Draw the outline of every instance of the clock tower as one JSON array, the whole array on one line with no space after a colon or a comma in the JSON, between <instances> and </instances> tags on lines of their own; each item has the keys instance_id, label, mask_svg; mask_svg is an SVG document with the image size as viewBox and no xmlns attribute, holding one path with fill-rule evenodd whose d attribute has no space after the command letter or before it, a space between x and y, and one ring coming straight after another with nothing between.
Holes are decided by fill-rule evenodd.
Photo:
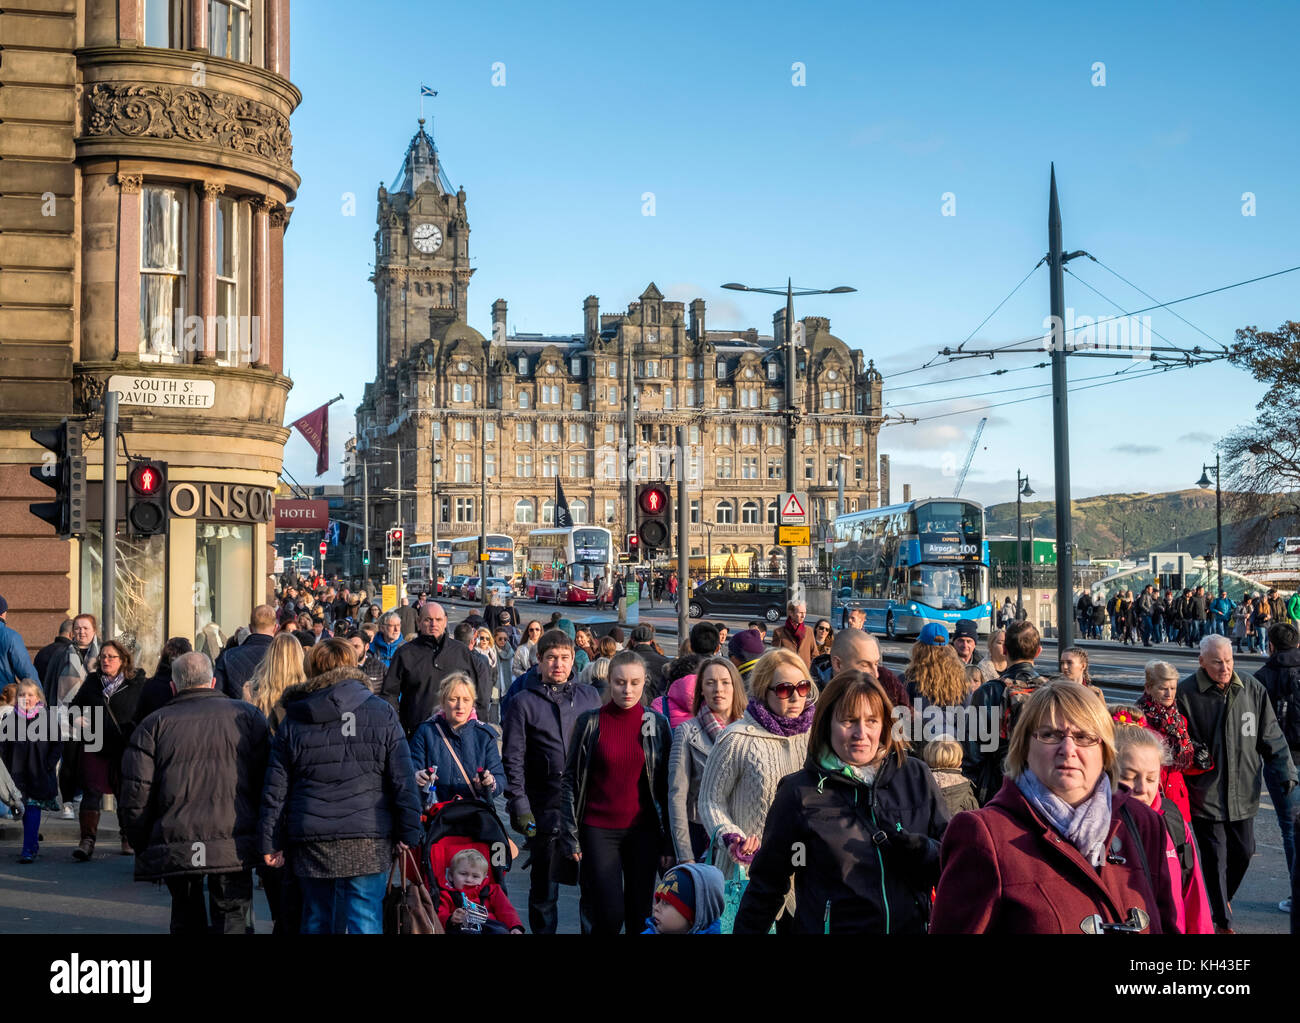
<instances>
[{"instance_id":1,"label":"clock tower","mask_svg":"<svg viewBox=\"0 0 1300 1023\"><path fill-rule=\"evenodd\" d=\"M375 271L372 279L377 293L377 350L379 375L406 358L414 346L429 337L440 338L452 323L466 319L468 285L473 272L469 264L469 230L464 189L453 190L433 140L422 118L391 189L380 186L377 198L377 231L375 237Z\"/></svg>"}]
</instances>

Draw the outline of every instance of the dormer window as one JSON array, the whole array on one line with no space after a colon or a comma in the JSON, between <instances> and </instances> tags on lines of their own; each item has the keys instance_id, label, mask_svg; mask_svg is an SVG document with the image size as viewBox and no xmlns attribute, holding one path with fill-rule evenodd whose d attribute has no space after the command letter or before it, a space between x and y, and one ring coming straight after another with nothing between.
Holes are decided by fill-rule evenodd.
<instances>
[{"instance_id":1,"label":"dormer window","mask_svg":"<svg viewBox=\"0 0 1300 1023\"><path fill-rule=\"evenodd\" d=\"M776 381L778 378L778 367L776 361L770 361L767 366L767 377L769 381Z\"/></svg>"},{"instance_id":2,"label":"dormer window","mask_svg":"<svg viewBox=\"0 0 1300 1023\"><path fill-rule=\"evenodd\" d=\"M518 361L518 372L522 375L526 375L528 370L528 365L527 356L521 355Z\"/></svg>"}]
</instances>

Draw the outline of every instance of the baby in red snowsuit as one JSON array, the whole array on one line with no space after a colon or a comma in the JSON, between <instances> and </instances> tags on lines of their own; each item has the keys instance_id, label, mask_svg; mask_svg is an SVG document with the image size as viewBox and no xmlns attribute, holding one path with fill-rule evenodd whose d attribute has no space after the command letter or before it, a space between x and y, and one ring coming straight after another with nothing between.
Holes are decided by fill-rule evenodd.
<instances>
[{"instance_id":1,"label":"baby in red snowsuit","mask_svg":"<svg viewBox=\"0 0 1300 1023\"><path fill-rule=\"evenodd\" d=\"M442 892L437 909L438 918L448 933L524 933L524 927L503 889L489 880L490 867L487 858L478 850L467 848L455 853L448 866L447 879L451 889Z\"/></svg>"}]
</instances>

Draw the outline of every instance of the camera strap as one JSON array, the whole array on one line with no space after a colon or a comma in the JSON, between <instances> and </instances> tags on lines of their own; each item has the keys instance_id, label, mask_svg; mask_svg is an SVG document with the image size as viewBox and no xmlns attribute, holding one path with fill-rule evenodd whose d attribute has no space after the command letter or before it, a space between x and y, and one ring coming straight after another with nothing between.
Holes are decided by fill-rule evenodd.
<instances>
[{"instance_id":1,"label":"camera strap","mask_svg":"<svg viewBox=\"0 0 1300 1023\"><path fill-rule=\"evenodd\" d=\"M472 794L475 791L473 781L472 783L463 765L447 738L440 724L438 730L439 735L460 772Z\"/></svg>"}]
</instances>

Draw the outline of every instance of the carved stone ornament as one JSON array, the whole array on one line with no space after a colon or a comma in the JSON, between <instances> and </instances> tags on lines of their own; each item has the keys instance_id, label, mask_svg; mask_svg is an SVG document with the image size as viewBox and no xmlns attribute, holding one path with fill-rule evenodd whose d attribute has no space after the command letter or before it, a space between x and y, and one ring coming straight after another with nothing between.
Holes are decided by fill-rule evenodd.
<instances>
[{"instance_id":1,"label":"carved stone ornament","mask_svg":"<svg viewBox=\"0 0 1300 1023\"><path fill-rule=\"evenodd\" d=\"M74 378L75 401L78 411L83 415L92 415L98 412L102 415L102 402L106 387L105 381L96 377L78 373Z\"/></svg>"},{"instance_id":2,"label":"carved stone ornament","mask_svg":"<svg viewBox=\"0 0 1300 1023\"><path fill-rule=\"evenodd\" d=\"M128 194L137 194L141 192L143 184L143 174L125 174L119 173L116 177L119 186L122 192Z\"/></svg>"},{"instance_id":3,"label":"carved stone ornament","mask_svg":"<svg viewBox=\"0 0 1300 1023\"><path fill-rule=\"evenodd\" d=\"M253 154L287 167L292 166L292 140L288 119L270 106L229 94L161 85L126 85L96 82L89 91L87 98L86 134L89 138L114 135L136 138L181 139L198 143L212 143L235 152Z\"/></svg>"}]
</instances>

